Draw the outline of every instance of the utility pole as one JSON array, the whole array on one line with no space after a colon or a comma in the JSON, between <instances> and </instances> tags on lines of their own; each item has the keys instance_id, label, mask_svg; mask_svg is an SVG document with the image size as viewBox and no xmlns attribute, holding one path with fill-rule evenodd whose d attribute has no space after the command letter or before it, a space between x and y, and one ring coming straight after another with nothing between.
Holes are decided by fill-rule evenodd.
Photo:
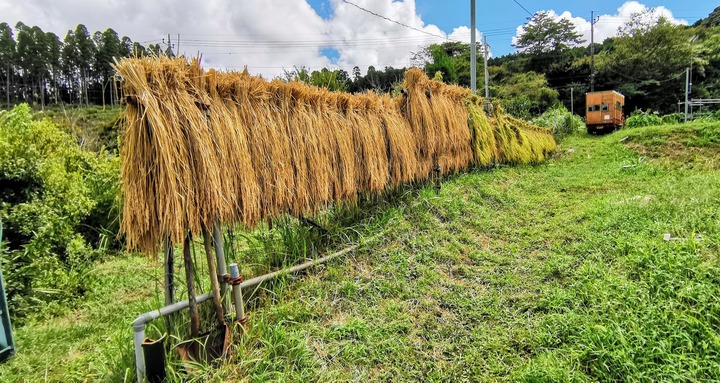
<instances>
[{"instance_id":1,"label":"utility pole","mask_svg":"<svg viewBox=\"0 0 720 383\"><path fill-rule=\"evenodd\" d=\"M476 15L476 9L475 0L471 0L471 10L470 8L471 16L471 55L470 59L471 63L471 80L470 78L472 94L475 94L476 90L476 63L477 59L476 54Z\"/></svg>"},{"instance_id":2,"label":"utility pole","mask_svg":"<svg viewBox=\"0 0 720 383\"><path fill-rule=\"evenodd\" d=\"M686 75L685 98L685 122L687 122L689 105L688 106L689 93L691 92L692 84L692 70L693 58L691 53L690 63L688 68L686 68ZM698 39L698 35L694 35L689 41L691 45L691 52L694 52L694 42ZM692 109L689 111L692 112Z\"/></svg>"},{"instance_id":3,"label":"utility pole","mask_svg":"<svg viewBox=\"0 0 720 383\"><path fill-rule=\"evenodd\" d=\"M591 11L591 41L590 46L591 50L590 79L590 92L594 92L595 73L594 72L594 27L595 23L599 20L599 17L596 19L594 15L594 11Z\"/></svg>"},{"instance_id":4,"label":"utility pole","mask_svg":"<svg viewBox=\"0 0 720 383\"><path fill-rule=\"evenodd\" d=\"M180 35L178 32L177 36L176 45L176 57L179 57L180 55Z\"/></svg>"},{"instance_id":5,"label":"utility pole","mask_svg":"<svg viewBox=\"0 0 720 383\"><path fill-rule=\"evenodd\" d=\"M173 48L175 48L174 44L172 44L170 36L170 34L168 34L167 37L167 43L163 37L163 45L164 43L167 47L165 51L166 52L160 52L163 53L168 57L173 54Z\"/></svg>"},{"instance_id":6,"label":"utility pole","mask_svg":"<svg viewBox=\"0 0 720 383\"><path fill-rule=\"evenodd\" d=\"M690 94L690 69L689 67L685 69L685 122L687 122L688 101L688 97Z\"/></svg>"},{"instance_id":7,"label":"utility pole","mask_svg":"<svg viewBox=\"0 0 720 383\"><path fill-rule=\"evenodd\" d=\"M483 35L484 45L483 43L484 57L484 72L485 82L484 80L485 86L485 99L486 103L489 102L489 80L488 59L488 55L489 47L487 43L487 37Z\"/></svg>"},{"instance_id":8,"label":"utility pole","mask_svg":"<svg viewBox=\"0 0 720 383\"><path fill-rule=\"evenodd\" d=\"M574 114L574 87L571 86L571 114Z\"/></svg>"}]
</instances>

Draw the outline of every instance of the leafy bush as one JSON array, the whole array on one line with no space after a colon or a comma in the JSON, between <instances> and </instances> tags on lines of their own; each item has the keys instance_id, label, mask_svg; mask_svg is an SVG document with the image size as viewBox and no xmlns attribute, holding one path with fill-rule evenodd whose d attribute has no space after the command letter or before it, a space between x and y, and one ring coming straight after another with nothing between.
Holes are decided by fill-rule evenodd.
<instances>
[{"instance_id":1,"label":"leafy bush","mask_svg":"<svg viewBox=\"0 0 720 383\"><path fill-rule=\"evenodd\" d=\"M659 125L663 124L663 119L655 113L649 111L635 110L631 115L625 122L625 127L630 128L650 126Z\"/></svg>"},{"instance_id":2,"label":"leafy bush","mask_svg":"<svg viewBox=\"0 0 720 383\"><path fill-rule=\"evenodd\" d=\"M684 121L684 114L682 113L671 113L673 114L669 114L662 116L662 123L665 124L676 124L681 122Z\"/></svg>"},{"instance_id":3,"label":"leafy bush","mask_svg":"<svg viewBox=\"0 0 720 383\"><path fill-rule=\"evenodd\" d=\"M693 121L709 122L713 122L720 121L720 111L714 113L710 112L694 113L692 117L693 117Z\"/></svg>"},{"instance_id":4,"label":"leafy bush","mask_svg":"<svg viewBox=\"0 0 720 383\"><path fill-rule=\"evenodd\" d=\"M529 120L538 113L538 105L526 96L522 95L509 99L501 99L501 104L506 113L518 118Z\"/></svg>"},{"instance_id":5,"label":"leafy bush","mask_svg":"<svg viewBox=\"0 0 720 383\"><path fill-rule=\"evenodd\" d=\"M21 318L37 307L44 306L51 311L71 302L83 293L92 261L99 256L98 246L108 243L107 238L115 238L117 210L116 196L119 184L119 163L118 158L105 152L93 153L82 150L74 139L47 119L35 121L28 105L19 105L11 111L0 112L0 218L5 226L3 252L0 258L7 281L7 292L14 317Z\"/></svg>"},{"instance_id":6,"label":"leafy bush","mask_svg":"<svg viewBox=\"0 0 720 383\"><path fill-rule=\"evenodd\" d=\"M556 138L560 138L573 133L584 126L584 121L580 116L572 114L564 105L559 104L549 109L532 121L536 125L551 128Z\"/></svg>"},{"instance_id":7,"label":"leafy bush","mask_svg":"<svg viewBox=\"0 0 720 383\"><path fill-rule=\"evenodd\" d=\"M502 73L505 70L501 69L501 73L496 74L503 79L497 84L492 87L491 94L495 97L501 100L501 104L507 113L515 117L528 120L541 114L542 112L558 102L558 92L554 89L549 87L545 74L530 71L513 74L508 72Z\"/></svg>"}]
</instances>

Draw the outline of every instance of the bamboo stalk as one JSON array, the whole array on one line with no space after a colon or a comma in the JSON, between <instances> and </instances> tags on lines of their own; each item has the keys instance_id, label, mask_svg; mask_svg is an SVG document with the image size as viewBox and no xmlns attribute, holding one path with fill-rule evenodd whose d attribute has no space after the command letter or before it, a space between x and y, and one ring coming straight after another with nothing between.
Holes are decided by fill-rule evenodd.
<instances>
[{"instance_id":1,"label":"bamboo stalk","mask_svg":"<svg viewBox=\"0 0 720 383\"><path fill-rule=\"evenodd\" d=\"M200 332L200 322L194 283L194 267L190 248L191 236L189 231L184 240L183 247L184 264L185 268L187 289L188 290L189 310L191 332L191 336L193 339L198 337Z\"/></svg>"},{"instance_id":2,"label":"bamboo stalk","mask_svg":"<svg viewBox=\"0 0 720 383\"><path fill-rule=\"evenodd\" d=\"M208 229L203 224L202 230L204 241L205 251L210 275L211 287L211 291L215 308L219 323L221 325L225 323L224 316L224 311L221 299L220 287L218 277L216 262L212 245L212 237Z\"/></svg>"}]
</instances>

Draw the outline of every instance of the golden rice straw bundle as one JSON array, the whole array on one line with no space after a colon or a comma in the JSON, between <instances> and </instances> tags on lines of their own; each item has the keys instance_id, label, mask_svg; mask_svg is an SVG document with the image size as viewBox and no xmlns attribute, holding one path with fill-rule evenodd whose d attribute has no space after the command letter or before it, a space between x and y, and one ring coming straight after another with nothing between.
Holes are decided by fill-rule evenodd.
<instances>
[{"instance_id":1,"label":"golden rice straw bundle","mask_svg":"<svg viewBox=\"0 0 720 383\"><path fill-rule=\"evenodd\" d=\"M484 100L476 96L472 96L468 103L468 111L470 116L469 123L473 136L472 142L473 154L475 159L475 163L480 166L489 166L494 164L500 158L494 132L489 120L482 107Z\"/></svg>"},{"instance_id":2,"label":"golden rice straw bundle","mask_svg":"<svg viewBox=\"0 0 720 383\"><path fill-rule=\"evenodd\" d=\"M361 170L356 172L356 182L358 191L365 193L370 193L383 190L388 182L388 164L385 135L377 111L372 109L373 99L377 99L377 95L370 93L350 98L346 116L350 124L356 146L355 156L356 162L356 169Z\"/></svg>"},{"instance_id":3,"label":"golden rice straw bundle","mask_svg":"<svg viewBox=\"0 0 720 383\"><path fill-rule=\"evenodd\" d=\"M385 130L389 165L390 182L393 187L396 187L403 183L415 181L418 177L418 161L415 155L416 139L411 130L409 123L397 112L396 105L389 96L382 97L378 112Z\"/></svg>"},{"instance_id":4,"label":"golden rice straw bundle","mask_svg":"<svg viewBox=\"0 0 720 383\"><path fill-rule=\"evenodd\" d=\"M487 118L481 107L481 101L465 89L430 80L419 68L406 71L403 95L395 99L371 93L353 95L331 92L295 82L267 81L246 73L204 71L196 60L161 58L124 59L116 65L125 94L129 96L121 148L124 204L122 227L129 248L154 253L158 244L169 236L174 243L183 240L187 230L198 233L217 219L223 222L240 222L250 228L260 220L286 214L311 214L334 202L354 203L359 193L373 193L408 182L427 179L438 165L443 172L459 171L474 162L485 166L495 162L524 163L542 161L556 146L548 131L504 115L497 104L495 117Z\"/></svg>"},{"instance_id":5,"label":"golden rice straw bundle","mask_svg":"<svg viewBox=\"0 0 720 383\"><path fill-rule=\"evenodd\" d=\"M207 140L210 134L204 114L195 106L195 100L184 89L189 82L184 69L186 65L184 60L155 60L129 59L118 64L126 86L125 94L136 95L136 100L128 105L129 124L135 127L124 132L121 154L123 161L122 174L126 203L123 209L123 223L121 229L126 234L129 248L154 249L164 235L168 235L175 241L181 241L188 226L199 231L200 223L220 211L221 182L213 165L217 149L197 144ZM204 190L198 189L198 184L205 185Z\"/></svg>"},{"instance_id":6,"label":"golden rice straw bundle","mask_svg":"<svg viewBox=\"0 0 720 383\"><path fill-rule=\"evenodd\" d=\"M444 173L456 171L466 168L473 160L473 154L471 145L472 135L468 125L469 116L466 103L470 95L470 91L465 88L443 84L437 81L431 81L430 85L431 93L431 104L437 123L441 126L442 140L438 155L440 168Z\"/></svg>"},{"instance_id":7,"label":"golden rice straw bundle","mask_svg":"<svg viewBox=\"0 0 720 383\"><path fill-rule=\"evenodd\" d=\"M236 102L238 89L245 76L218 72L210 70L207 75L207 92L210 98L209 104L213 105L213 111L208 114L211 125L215 130L219 132L217 140L222 152L221 157L222 169L227 173L238 175L233 177L222 177L227 180L229 189L226 195L228 199L228 207L227 212L219 217L222 221L229 222L240 221L247 225L255 224L261 217L259 202L260 197L258 181L253 167L248 138L248 124L242 116Z\"/></svg>"},{"instance_id":8,"label":"golden rice straw bundle","mask_svg":"<svg viewBox=\"0 0 720 383\"><path fill-rule=\"evenodd\" d=\"M508 115L507 121L514 126L521 130L521 131L524 136L524 143L526 144L527 148L532 154L531 162L537 163L542 161L552 152L556 149L556 144L551 132L551 130L535 126L524 120L509 116Z\"/></svg>"},{"instance_id":9,"label":"golden rice straw bundle","mask_svg":"<svg viewBox=\"0 0 720 383\"><path fill-rule=\"evenodd\" d=\"M334 200L334 193L335 185L338 184L337 174L332 167L334 156L337 151L336 142L336 130L327 111L326 95L318 89L305 86L300 90L304 92L305 99L303 108L297 110L302 110L308 123L317 128L308 131L306 138L306 148L307 152L309 189L314 191L311 195L311 211L316 212L318 208L324 207L330 202Z\"/></svg>"},{"instance_id":10,"label":"golden rice straw bundle","mask_svg":"<svg viewBox=\"0 0 720 383\"><path fill-rule=\"evenodd\" d=\"M407 71L404 78L403 87L404 92L398 99L403 116L408 120L412 132L416 139L416 156L418 160L418 174L419 178L423 179L429 176L435 165L438 142L436 135L437 129L430 106L429 98L430 94L429 83L429 79L420 69L414 68Z\"/></svg>"},{"instance_id":11,"label":"golden rice straw bundle","mask_svg":"<svg viewBox=\"0 0 720 383\"><path fill-rule=\"evenodd\" d=\"M346 117L347 110L350 96L346 94L332 93L328 93L327 99L329 108L327 114L330 125L334 127L334 138L336 147L333 165L336 170L335 200L343 200L351 203L355 201L357 197L356 182L356 174L355 151L356 146L352 131L352 127Z\"/></svg>"},{"instance_id":12,"label":"golden rice straw bundle","mask_svg":"<svg viewBox=\"0 0 720 383\"><path fill-rule=\"evenodd\" d=\"M536 127L526 122L504 114L503 110L497 102L493 103L496 117L490 119L496 139L501 162L516 164L523 164L540 162L544 160L548 154L555 150L555 142L551 132L542 128Z\"/></svg>"}]
</instances>

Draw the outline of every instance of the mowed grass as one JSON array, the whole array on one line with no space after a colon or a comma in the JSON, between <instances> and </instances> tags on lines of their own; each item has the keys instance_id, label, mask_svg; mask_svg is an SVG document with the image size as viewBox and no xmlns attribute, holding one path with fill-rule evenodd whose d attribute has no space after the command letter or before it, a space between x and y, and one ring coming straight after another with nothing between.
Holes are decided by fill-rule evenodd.
<instances>
[{"instance_id":1,"label":"mowed grass","mask_svg":"<svg viewBox=\"0 0 720 383\"><path fill-rule=\"evenodd\" d=\"M714 381L720 379L720 179L717 168L720 150L717 135L720 125L706 123L626 130L602 137L578 135L564 139L557 155L545 164L474 171L446 179L437 195L432 185L406 189L385 202L322 217L321 222L329 226L352 215L354 224L344 230L371 240L354 253L296 278L285 278L261 290L250 302L250 331L233 347L234 355L226 361L177 378L198 381L394 381L521 381L525 382L662 381ZM0 368L0 381L134 381L130 321L139 313L160 303L162 275L142 258L116 259L97 267L107 277L91 289L88 305L68 316L30 325L17 331L19 354ZM249 263L250 251L239 255Z\"/></svg>"}]
</instances>

